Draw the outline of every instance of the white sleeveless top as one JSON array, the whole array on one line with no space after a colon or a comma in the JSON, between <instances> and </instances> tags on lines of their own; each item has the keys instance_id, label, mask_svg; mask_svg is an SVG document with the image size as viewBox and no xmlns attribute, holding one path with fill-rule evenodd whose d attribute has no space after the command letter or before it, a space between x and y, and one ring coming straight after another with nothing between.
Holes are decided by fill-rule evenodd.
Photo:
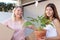
<instances>
[{"instance_id":1,"label":"white sleeveless top","mask_svg":"<svg viewBox=\"0 0 60 40\"><path fill-rule=\"evenodd\" d=\"M46 37L56 37L57 36L57 32L54 24L53 23L52 21L53 26L49 24L45 26L47 27L43 28L47 30L46 35Z\"/></svg>"}]
</instances>

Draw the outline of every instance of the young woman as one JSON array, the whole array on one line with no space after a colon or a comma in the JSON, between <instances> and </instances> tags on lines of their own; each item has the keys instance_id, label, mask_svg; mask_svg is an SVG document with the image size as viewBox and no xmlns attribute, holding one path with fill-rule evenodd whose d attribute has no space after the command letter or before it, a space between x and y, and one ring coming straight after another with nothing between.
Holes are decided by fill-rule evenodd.
<instances>
[{"instance_id":1,"label":"young woman","mask_svg":"<svg viewBox=\"0 0 60 40\"><path fill-rule=\"evenodd\" d=\"M46 35L46 40L60 40L60 21L56 7L53 3L50 3L46 6L45 11L45 17L50 20L53 25L53 26L49 24L45 26L47 27L45 29L47 30Z\"/></svg>"},{"instance_id":2,"label":"young woman","mask_svg":"<svg viewBox=\"0 0 60 40\"><path fill-rule=\"evenodd\" d=\"M25 21L27 20L23 19L23 15L21 14L23 14L22 7L18 6L13 9L12 18L11 18L3 23L8 27L13 29L14 30L15 30L14 34L11 40L25 40L24 30L25 28L23 26L24 22L27 22Z\"/></svg>"}]
</instances>

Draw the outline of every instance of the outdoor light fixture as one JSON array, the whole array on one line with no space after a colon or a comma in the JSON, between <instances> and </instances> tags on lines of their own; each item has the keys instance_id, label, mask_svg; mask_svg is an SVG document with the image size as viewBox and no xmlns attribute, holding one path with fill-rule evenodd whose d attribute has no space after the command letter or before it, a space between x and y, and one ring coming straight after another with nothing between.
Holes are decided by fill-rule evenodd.
<instances>
[{"instance_id":1,"label":"outdoor light fixture","mask_svg":"<svg viewBox=\"0 0 60 40\"><path fill-rule=\"evenodd\" d=\"M38 0L35 0L35 5L37 8L38 4Z\"/></svg>"}]
</instances>

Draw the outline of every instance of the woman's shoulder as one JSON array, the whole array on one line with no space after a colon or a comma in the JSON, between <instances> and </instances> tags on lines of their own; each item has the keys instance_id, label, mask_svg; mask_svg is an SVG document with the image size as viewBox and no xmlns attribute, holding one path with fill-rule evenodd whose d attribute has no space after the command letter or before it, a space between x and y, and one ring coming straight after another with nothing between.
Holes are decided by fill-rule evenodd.
<instances>
[{"instance_id":1,"label":"woman's shoulder","mask_svg":"<svg viewBox=\"0 0 60 40\"><path fill-rule=\"evenodd\" d=\"M27 22L27 20L23 18L23 22Z\"/></svg>"},{"instance_id":2,"label":"woman's shoulder","mask_svg":"<svg viewBox=\"0 0 60 40\"><path fill-rule=\"evenodd\" d=\"M60 25L60 21L58 19L54 19L54 21L53 22L56 27L59 27Z\"/></svg>"},{"instance_id":3,"label":"woman's shoulder","mask_svg":"<svg viewBox=\"0 0 60 40\"><path fill-rule=\"evenodd\" d=\"M60 22L56 17L53 21L55 23L56 23Z\"/></svg>"}]
</instances>

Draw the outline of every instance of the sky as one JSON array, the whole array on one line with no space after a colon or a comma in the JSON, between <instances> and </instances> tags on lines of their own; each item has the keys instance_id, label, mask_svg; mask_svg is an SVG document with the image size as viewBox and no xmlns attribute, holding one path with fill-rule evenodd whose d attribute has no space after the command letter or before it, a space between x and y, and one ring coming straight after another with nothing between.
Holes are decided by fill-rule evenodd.
<instances>
[{"instance_id":1,"label":"sky","mask_svg":"<svg viewBox=\"0 0 60 40\"><path fill-rule=\"evenodd\" d=\"M11 3L18 3L16 1L8 0L0 0L0 2Z\"/></svg>"}]
</instances>

